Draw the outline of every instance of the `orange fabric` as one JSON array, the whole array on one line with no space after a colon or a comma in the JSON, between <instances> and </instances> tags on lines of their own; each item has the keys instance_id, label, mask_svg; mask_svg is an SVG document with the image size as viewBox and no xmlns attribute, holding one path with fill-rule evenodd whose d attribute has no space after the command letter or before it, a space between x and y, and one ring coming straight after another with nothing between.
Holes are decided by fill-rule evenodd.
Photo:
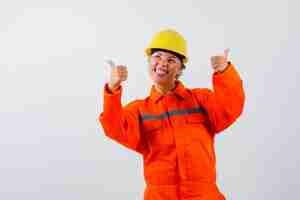
<instances>
[{"instance_id":1,"label":"orange fabric","mask_svg":"<svg viewBox=\"0 0 300 200\"><path fill-rule=\"evenodd\" d=\"M178 81L175 90L169 94L162 96L152 87L150 96L142 100L136 100L123 107L121 101L122 88L111 94L106 86L104 92L104 108L99 118L106 136L131 149L142 154L144 161L144 175L147 186L145 190L144 200L225 200L224 196L220 193L216 185L216 160L214 146L214 141L215 135L231 125L240 115L243 109L245 97L242 82L237 71L231 63L223 73L215 73L213 76L213 84L214 90L200 88L196 89L188 89L184 87L182 83Z\"/></svg>"}]
</instances>

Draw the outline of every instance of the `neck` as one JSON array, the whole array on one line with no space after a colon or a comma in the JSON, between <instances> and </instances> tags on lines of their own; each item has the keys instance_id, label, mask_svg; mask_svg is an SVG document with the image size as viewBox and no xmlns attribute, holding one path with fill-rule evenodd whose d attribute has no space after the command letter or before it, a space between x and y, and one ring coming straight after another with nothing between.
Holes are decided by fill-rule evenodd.
<instances>
[{"instance_id":1,"label":"neck","mask_svg":"<svg viewBox=\"0 0 300 200\"><path fill-rule=\"evenodd\" d=\"M174 89L176 85L174 81L172 84L163 85L159 84L155 84L155 88L160 94L164 95L170 92Z\"/></svg>"}]
</instances>

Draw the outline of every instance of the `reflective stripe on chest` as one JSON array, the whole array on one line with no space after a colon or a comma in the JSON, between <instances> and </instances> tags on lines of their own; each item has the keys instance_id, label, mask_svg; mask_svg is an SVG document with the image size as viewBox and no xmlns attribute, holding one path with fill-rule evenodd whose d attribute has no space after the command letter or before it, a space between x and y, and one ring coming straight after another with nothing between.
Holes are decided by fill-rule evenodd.
<instances>
[{"instance_id":1,"label":"reflective stripe on chest","mask_svg":"<svg viewBox=\"0 0 300 200\"><path fill-rule=\"evenodd\" d=\"M184 109L174 110L166 112L161 113L159 114L155 114L141 113L141 119L142 121L153 120L162 120L169 117L176 116L191 115L189 114L200 113L206 115L206 111L202 108L200 107L196 107L194 108Z\"/></svg>"}]
</instances>

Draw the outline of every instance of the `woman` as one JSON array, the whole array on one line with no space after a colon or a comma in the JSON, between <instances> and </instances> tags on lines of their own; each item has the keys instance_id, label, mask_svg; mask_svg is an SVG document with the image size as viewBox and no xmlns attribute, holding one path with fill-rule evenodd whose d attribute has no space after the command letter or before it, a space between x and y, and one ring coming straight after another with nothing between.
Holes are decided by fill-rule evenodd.
<instances>
[{"instance_id":1,"label":"woman","mask_svg":"<svg viewBox=\"0 0 300 200\"><path fill-rule=\"evenodd\" d=\"M178 79L188 60L186 42L178 32L169 29L158 32L153 38L146 50L149 63L149 73L153 83L150 94L147 98L134 101L125 106L121 106L122 82L126 80L128 72L125 66L119 65L112 68L111 77L104 90L104 108L99 118L106 136L135 151L142 154L144 162L144 174L146 185L144 200L222 200L226 198L219 192L216 182L216 160L214 146L215 135L231 125L242 113L245 98L241 79L234 66L227 59L229 50L225 50L224 55L212 56L211 61L213 71L213 90L202 88L188 89Z\"/></svg>"}]
</instances>

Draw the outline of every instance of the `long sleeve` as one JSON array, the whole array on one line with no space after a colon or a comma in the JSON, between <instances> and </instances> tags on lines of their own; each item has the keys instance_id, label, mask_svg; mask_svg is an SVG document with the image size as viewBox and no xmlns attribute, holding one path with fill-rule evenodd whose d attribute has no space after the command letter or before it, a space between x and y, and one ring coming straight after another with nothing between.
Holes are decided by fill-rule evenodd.
<instances>
[{"instance_id":1,"label":"long sleeve","mask_svg":"<svg viewBox=\"0 0 300 200\"><path fill-rule=\"evenodd\" d=\"M104 92L104 99L103 112L99 115L99 121L103 128L105 135L115 141L125 146L130 149L131 149L140 153L144 152L146 147L140 133L140 124L138 108L138 101L135 101L123 107L121 101L122 87L117 91L113 93L109 92L107 85L105 85Z\"/></svg>"},{"instance_id":2,"label":"long sleeve","mask_svg":"<svg viewBox=\"0 0 300 200\"><path fill-rule=\"evenodd\" d=\"M222 131L228 127L235 122L237 118L241 115L244 106L245 98L242 81L238 73L233 65L230 62L224 72L220 73L213 73L213 91L208 89L198 89L196 93L198 98L205 109L207 113L211 123L212 128L214 133L218 133Z\"/></svg>"}]
</instances>

